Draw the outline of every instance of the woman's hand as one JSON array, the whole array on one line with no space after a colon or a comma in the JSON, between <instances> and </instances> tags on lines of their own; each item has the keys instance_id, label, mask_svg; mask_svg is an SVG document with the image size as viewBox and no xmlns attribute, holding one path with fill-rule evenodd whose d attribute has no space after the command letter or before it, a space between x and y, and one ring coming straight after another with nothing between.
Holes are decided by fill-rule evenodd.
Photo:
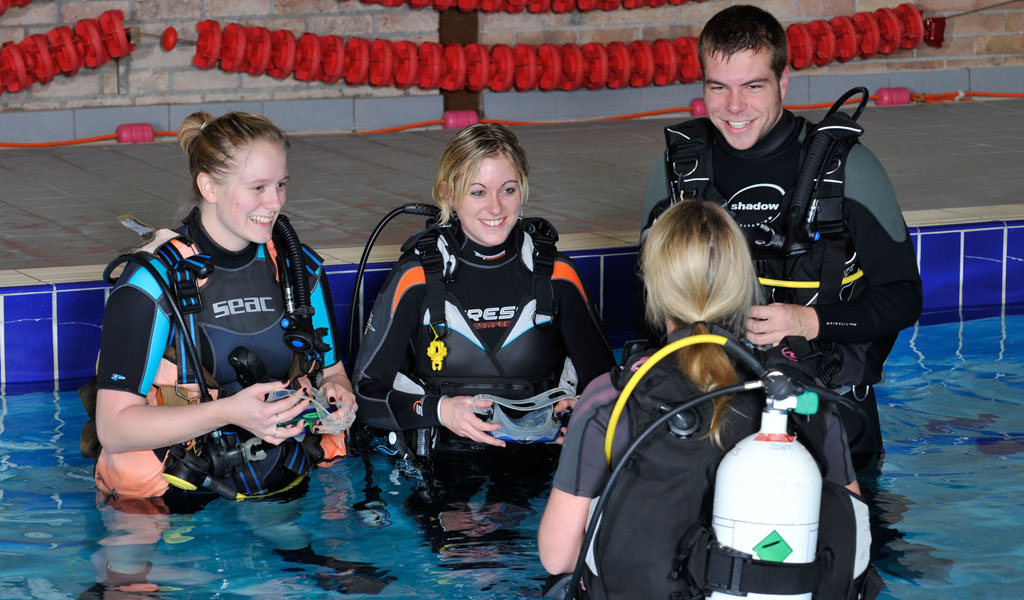
<instances>
[{"instance_id":1,"label":"woman's hand","mask_svg":"<svg viewBox=\"0 0 1024 600\"><path fill-rule=\"evenodd\" d=\"M439 414L442 424L457 435L485 444L502 447L506 446L505 442L493 437L488 433L500 429L500 425L481 420L473 408L489 408L493 403L488 400L476 400L469 396L444 397L440 402Z\"/></svg>"},{"instance_id":2,"label":"woman's hand","mask_svg":"<svg viewBox=\"0 0 1024 600\"><path fill-rule=\"evenodd\" d=\"M299 400L291 396L272 402L267 402L266 398L269 393L287 388L287 382L270 382L254 384L225 399L232 402L235 408L234 415L231 422L245 429L270 444L277 445L285 440L301 433L305 425L304 421L288 425L281 425L299 416L309 405L309 401L305 399Z\"/></svg>"},{"instance_id":3,"label":"woman's hand","mask_svg":"<svg viewBox=\"0 0 1024 600\"><path fill-rule=\"evenodd\" d=\"M556 403L553 411L556 418L560 417L561 414L574 408L578 401L577 396L564 398ZM567 427L563 426L560 430L559 434L556 439L547 443L561 445L564 443Z\"/></svg>"}]
</instances>

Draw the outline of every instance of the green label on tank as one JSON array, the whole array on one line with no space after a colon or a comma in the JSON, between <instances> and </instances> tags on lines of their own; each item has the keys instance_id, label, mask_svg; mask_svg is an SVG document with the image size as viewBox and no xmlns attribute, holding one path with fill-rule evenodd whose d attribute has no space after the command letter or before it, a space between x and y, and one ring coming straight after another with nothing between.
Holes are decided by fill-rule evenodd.
<instances>
[{"instance_id":1,"label":"green label on tank","mask_svg":"<svg viewBox=\"0 0 1024 600\"><path fill-rule=\"evenodd\" d=\"M760 560L775 562L783 562L793 551L777 531L774 530L753 548L754 552Z\"/></svg>"}]
</instances>

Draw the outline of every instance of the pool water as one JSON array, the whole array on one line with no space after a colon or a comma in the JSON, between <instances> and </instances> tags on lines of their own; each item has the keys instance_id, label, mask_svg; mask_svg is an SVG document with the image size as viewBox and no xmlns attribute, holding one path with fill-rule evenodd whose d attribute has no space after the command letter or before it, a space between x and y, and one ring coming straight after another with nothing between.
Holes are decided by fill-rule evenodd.
<instances>
[{"instance_id":1,"label":"pool water","mask_svg":"<svg viewBox=\"0 0 1024 600\"><path fill-rule=\"evenodd\" d=\"M515 482L466 477L454 496L438 495L417 470L384 457L352 458L312 474L306 494L290 502L234 503L218 499L191 515L129 514L98 506L91 475L91 461L79 455L78 438L85 416L75 393L0 397L0 598L103 598L98 582L121 586L123 598L329 598L345 592L349 598L539 598L546 575L536 556L535 534L547 494L547 480ZM1024 409L1024 333L1024 317L1016 316L908 329L901 335L886 367L888 380L878 391L887 452L880 476L870 490L874 506L874 559L888 586L882 598L906 600L1015 597L1024 575L1024 550L1018 526L1024 495ZM107 565L135 565L146 577L112 580Z\"/></svg>"}]
</instances>

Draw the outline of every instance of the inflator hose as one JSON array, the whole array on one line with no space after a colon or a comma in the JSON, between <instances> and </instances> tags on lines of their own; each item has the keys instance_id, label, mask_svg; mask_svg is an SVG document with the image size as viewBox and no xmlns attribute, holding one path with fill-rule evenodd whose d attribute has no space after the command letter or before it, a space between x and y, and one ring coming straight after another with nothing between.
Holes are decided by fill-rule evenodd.
<instances>
[{"instance_id":1,"label":"inflator hose","mask_svg":"<svg viewBox=\"0 0 1024 600\"><path fill-rule=\"evenodd\" d=\"M432 205L421 203L410 203L395 208L382 218L372 232L365 246L358 265L354 283L350 306L348 329L348 364L354 369L354 355L356 332L356 324L358 309L362 307L359 299L364 271L372 248L377 238L387 224L400 214L408 214L424 216L428 217L428 226L431 221L435 221L440 214L440 209Z\"/></svg>"},{"instance_id":2,"label":"inflator hose","mask_svg":"<svg viewBox=\"0 0 1024 600\"><path fill-rule=\"evenodd\" d=\"M861 99L851 118L855 122L863 111L869 97L869 91L863 86L850 89L834 103L812 134L810 146L805 157L792 193L785 221L785 252L788 257L807 252L815 234L812 230L815 216L811 200L830 151L837 139L833 136L816 133L818 128L854 95L861 94Z\"/></svg>"}]
</instances>

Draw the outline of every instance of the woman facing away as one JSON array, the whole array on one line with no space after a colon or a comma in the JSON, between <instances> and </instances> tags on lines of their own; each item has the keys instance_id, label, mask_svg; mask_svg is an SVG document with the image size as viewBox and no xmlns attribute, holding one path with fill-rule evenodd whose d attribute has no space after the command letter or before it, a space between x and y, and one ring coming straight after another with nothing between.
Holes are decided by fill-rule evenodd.
<instances>
[{"instance_id":1,"label":"woman facing away","mask_svg":"<svg viewBox=\"0 0 1024 600\"><path fill-rule=\"evenodd\" d=\"M689 578L689 569L699 552L683 538L689 532L710 530L711 493L718 464L726 452L758 429L765 403L763 392L722 396L693 408L688 421L697 425L691 432L659 426L632 455L601 516L592 546L582 548L591 510L626 449L652 423L673 407L706 393L750 379L718 343L701 343L684 347L653 366L634 388L614 429L610 462L605 455L605 439L615 401L631 376L654 353L651 349L627 358L623 367L595 379L585 390L572 416L549 498L538 533L539 554L545 568L552 574L572 573L582 550L588 552L579 593L588 598L666 598L676 594L706 595L706 581ZM743 337L750 308L759 299L759 287L742 232L724 210L712 203L686 200L668 209L652 227L642 255L648 320L666 329L669 343L691 335L711 333L737 340ZM844 435L830 404L807 422L797 437L813 440L825 458L823 500L828 489L850 516L843 521L844 534L836 544L850 553L849 569L865 570L869 545L866 507L861 500ZM845 585L851 586L852 574L847 571Z\"/></svg>"}]
</instances>

